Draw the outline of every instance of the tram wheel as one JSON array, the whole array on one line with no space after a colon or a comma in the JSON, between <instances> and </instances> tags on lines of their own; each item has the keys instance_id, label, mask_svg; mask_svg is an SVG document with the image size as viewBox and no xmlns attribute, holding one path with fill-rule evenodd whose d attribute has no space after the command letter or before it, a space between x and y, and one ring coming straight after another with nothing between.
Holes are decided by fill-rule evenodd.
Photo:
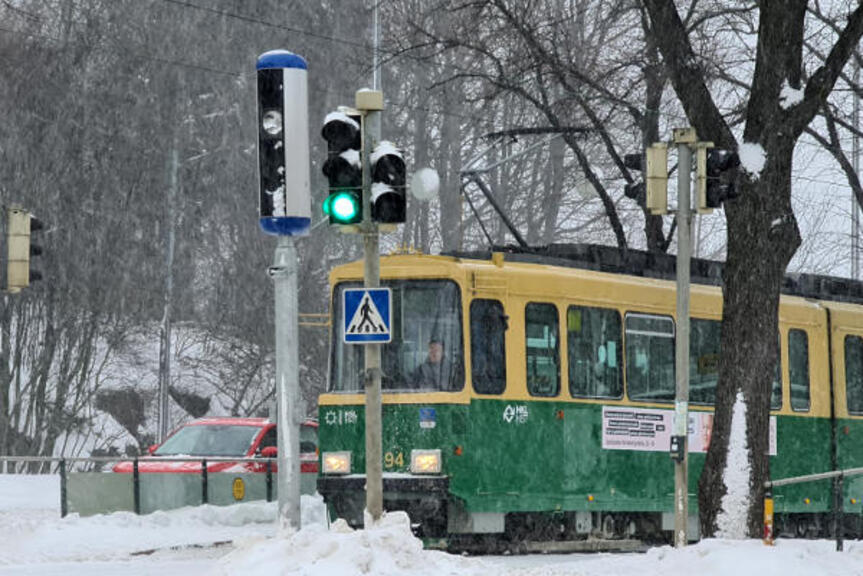
<instances>
[{"instance_id":1,"label":"tram wheel","mask_svg":"<svg viewBox=\"0 0 863 576\"><path fill-rule=\"evenodd\" d=\"M613 539L615 536L615 521L614 517L610 514L606 514L603 518L601 524L601 531L600 531L602 538L607 539Z\"/></svg>"}]
</instances>

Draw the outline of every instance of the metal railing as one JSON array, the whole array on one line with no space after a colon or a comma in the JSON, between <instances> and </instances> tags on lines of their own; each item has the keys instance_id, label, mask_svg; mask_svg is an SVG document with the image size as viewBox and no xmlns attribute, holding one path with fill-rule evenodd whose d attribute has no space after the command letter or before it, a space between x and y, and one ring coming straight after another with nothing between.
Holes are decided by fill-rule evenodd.
<instances>
[{"instance_id":1,"label":"metal railing","mask_svg":"<svg viewBox=\"0 0 863 576\"><path fill-rule=\"evenodd\" d=\"M764 508L764 540L766 544L773 544L773 499L771 489L778 487L816 481L833 479L833 500L832 514L833 532L836 537L836 550L841 552L844 548L844 523L842 519L844 512L844 500L843 496L844 478L863 475L863 468L852 468L848 469L799 476L764 482L764 486L766 490Z\"/></svg>"},{"instance_id":2,"label":"metal railing","mask_svg":"<svg viewBox=\"0 0 863 576\"><path fill-rule=\"evenodd\" d=\"M14 462L48 464L49 472L53 463L58 463L57 473L60 477L60 499L61 517L65 517L68 513L67 483L70 463L109 463L132 462L133 510L136 514L141 514L141 473L139 469L139 457L129 458L107 457L47 457L25 456L0 456L0 464ZM209 501L209 477L208 464L225 462L232 463L257 463L266 465L266 502L273 502L273 465L277 458L221 457L208 457L204 458L188 457L147 457L143 461L164 463L201 462L201 503L206 505ZM152 474L167 473L171 472L147 472Z\"/></svg>"}]
</instances>

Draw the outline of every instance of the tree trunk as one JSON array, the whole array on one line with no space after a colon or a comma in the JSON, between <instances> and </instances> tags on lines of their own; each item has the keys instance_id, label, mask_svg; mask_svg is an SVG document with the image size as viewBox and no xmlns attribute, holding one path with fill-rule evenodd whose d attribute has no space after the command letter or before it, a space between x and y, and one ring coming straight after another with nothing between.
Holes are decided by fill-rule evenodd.
<instances>
[{"instance_id":1,"label":"tree trunk","mask_svg":"<svg viewBox=\"0 0 863 576\"><path fill-rule=\"evenodd\" d=\"M777 360L778 314L781 284L787 265L802 241L790 204L790 194L782 194L783 190L790 190L794 142L777 139L767 144L772 152L759 180L752 180L741 174L741 193L739 199L728 205L728 257L724 271L723 309L720 371L712 440L699 485L699 503L702 533L713 536L725 486L722 477L726 462L734 401L738 391L742 389L747 409L746 442L751 470L749 492L748 533L754 537L760 534L762 521L761 512L764 491L763 484L769 477L769 420L772 383Z\"/></svg>"},{"instance_id":2,"label":"tree trunk","mask_svg":"<svg viewBox=\"0 0 863 576\"><path fill-rule=\"evenodd\" d=\"M699 484L699 501L702 534L709 536L715 534L717 518L726 489L723 478L727 458L733 409L737 392L742 390L747 408L746 439L751 471L750 502L757 505L749 507L748 524L750 536L760 534L760 503L763 499L763 481L769 478L768 455L768 429L771 392L777 353L779 292L783 274L788 262L799 244L799 235L777 243L767 222L751 225L741 213L737 218L729 218L729 251L723 277L724 282L720 372L711 444ZM744 194L755 196L757 182L744 187ZM750 212L754 203L749 200L739 212ZM796 223L789 228L796 234ZM749 217L755 219L756 214L750 213Z\"/></svg>"}]
</instances>

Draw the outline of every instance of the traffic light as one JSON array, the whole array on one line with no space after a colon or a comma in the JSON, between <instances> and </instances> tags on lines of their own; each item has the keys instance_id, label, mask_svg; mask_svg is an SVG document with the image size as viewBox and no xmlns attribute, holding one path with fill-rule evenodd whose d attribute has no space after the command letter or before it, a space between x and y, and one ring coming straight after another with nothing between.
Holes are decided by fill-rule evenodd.
<instances>
[{"instance_id":1,"label":"traffic light","mask_svg":"<svg viewBox=\"0 0 863 576\"><path fill-rule=\"evenodd\" d=\"M646 159L647 177L645 205L652 215L668 213L667 200L667 185L668 181L667 162L668 151L666 143L655 143L646 149Z\"/></svg>"},{"instance_id":2,"label":"traffic light","mask_svg":"<svg viewBox=\"0 0 863 576\"><path fill-rule=\"evenodd\" d=\"M372 220L379 223L404 223L406 218L406 165L402 154L390 141L382 141L376 147L370 158L370 162L372 174L371 203L371 212Z\"/></svg>"},{"instance_id":3,"label":"traffic light","mask_svg":"<svg viewBox=\"0 0 863 576\"><path fill-rule=\"evenodd\" d=\"M362 198L362 118L359 112L345 108L327 115L322 130L322 137L327 141L328 156L322 168L323 173L329 180L328 196L323 205L323 211L329 218L330 224L348 225L360 223L363 219Z\"/></svg>"},{"instance_id":4,"label":"traffic light","mask_svg":"<svg viewBox=\"0 0 863 576\"><path fill-rule=\"evenodd\" d=\"M697 159L698 191L698 212L708 212L713 209L721 207L724 202L736 198L737 194L735 183L735 169L741 164L737 153L732 151L716 149L699 149Z\"/></svg>"},{"instance_id":5,"label":"traffic light","mask_svg":"<svg viewBox=\"0 0 863 576\"><path fill-rule=\"evenodd\" d=\"M667 214L667 143L655 143L646 149L645 154L625 154L623 160L624 166L630 170L645 172L643 181L636 181L626 184L624 188L625 196L640 203L643 201L645 206L651 214Z\"/></svg>"},{"instance_id":6,"label":"traffic light","mask_svg":"<svg viewBox=\"0 0 863 576\"><path fill-rule=\"evenodd\" d=\"M31 282L39 280L43 277L40 272L32 268L32 257L42 255L42 247L32 241L32 233L41 231L44 227L41 221L33 216L27 211L17 208L10 208L7 212L7 226L6 230L7 250L7 277L6 288L8 292L15 293L29 286Z\"/></svg>"},{"instance_id":7,"label":"traffic light","mask_svg":"<svg viewBox=\"0 0 863 576\"><path fill-rule=\"evenodd\" d=\"M302 57L284 50L274 50L262 54L257 61L259 184L259 223L265 233L284 236L300 236L309 234L311 218L308 124L307 65Z\"/></svg>"}]
</instances>

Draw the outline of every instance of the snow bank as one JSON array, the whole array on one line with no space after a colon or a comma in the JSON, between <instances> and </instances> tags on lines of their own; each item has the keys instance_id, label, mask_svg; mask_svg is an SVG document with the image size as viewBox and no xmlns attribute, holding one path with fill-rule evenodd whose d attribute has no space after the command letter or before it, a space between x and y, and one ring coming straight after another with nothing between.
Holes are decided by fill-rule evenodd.
<instances>
[{"instance_id":1,"label":"snow bank","mask_svg":"<svg viewBox=\"0 0 863 576\"><path fill-rule=\"evenodd\" d=\"M223 507L211 506L192 507L140 516L127 512L81 518L76 513L63 519L56 516L23 526L19 523L15 532L7 531L14 517L8 518L0 526L0 531L10 535L0 541L0 563L40 562L89 558L107 558L152 549L198 545L206 545L258 535L272 534L275 530L276 503L255 502Z\"/></svg>"},{"instance_id":2,"label":"snow bank","mask_svg":"<svg viewBox=\"0 0 863 576\"><path fill-rule=\"evenodd\" d=\"M679 551L668 547L653 549L648 552L642 563L648 569L637 572L642 575L684 576L696 574L700 576L848 576L861 573L860 564L863 560L863 547L856 544L847 547L845 552L835 552L835 542L825 541L802 541L778 540L775 546L770 547L757 540L707 540Z\"/></svg>"},{"instance_id":3,"label":"snow bank","mask_svg":"<svg viewBox=\"0 0 863 576\"><path fill-rule=\"evenodd\" d=\"M9 510L56 510L59 516L60 504L60 483L58 475L32 475L0 474L0 511Z\"/></svg>"},{"instance_id":4,"label":"snow bank","mask_svg":"<svg viewBox=\"0 0 863 576\"><path fill-rule=\"evenodd\" d=\"M274 539L246 544L226 557L222 565L224 573L245 575L348 576L372 574L378 576L408 575L413 576L490 574L490 568L481 560L450 555L442 552L423 550L422 542L411 534L409 517L403 512L390 512L385 514L377 525L367 530L353 530L342 521L335 522L330 530L318 525L308 526L293 534L281 535Z\"/></svg>"},{"instance_id":5,"label":"snow bank","mask_svg":"<svg viewBox=\"0 0 863 576\"><path fill-rule=\"evenodd\" d=\"M679 550L667 546L652 549L645 554L586 554L483 557L479 559L425 550L411 532L406 514L390 512L372 529L355 531L339 521L327 529L321 497L302 496L303 529L296 533L279 533L275 503L246 503L225 507L203 506L141 516L125 513L80 518L74 515L61 520L57 509L39 509L47 503L53 507L57 477L0 476L0 574L35 576L66 574L187 576L191 574L240 575L352 576L370 574L386 576L478 575L527 576L845 576L863 573L863 542L846 541L844 552L835 552L835 541L780 540L771 548L756 540L706 540ZM195 544L208 545L232 539L234 547L182 548ZM131 555L156 548L162 551L152 555Z\"/></svg>"},{"instance_id":6,"label":"snow bank","mask_svg":"<svg viewBox=\"0 0 863 576\"><path fill-rule=\"evenodd\" d=\"M248 538L261 538L274 535L277 531L277 502L252 502L226 506L197 506L139 516L126 511L82 518L75 514L60 519L58 480L56 476L0 476L0 535L0 565L7 564L52 562L90 558L106 559L148 550L194 546L207 546L226 541L240 542ZM321 496L301 496L303 526L316 526L322 529L327 525L325 508Z\"/></svg>"}]
</instances>

